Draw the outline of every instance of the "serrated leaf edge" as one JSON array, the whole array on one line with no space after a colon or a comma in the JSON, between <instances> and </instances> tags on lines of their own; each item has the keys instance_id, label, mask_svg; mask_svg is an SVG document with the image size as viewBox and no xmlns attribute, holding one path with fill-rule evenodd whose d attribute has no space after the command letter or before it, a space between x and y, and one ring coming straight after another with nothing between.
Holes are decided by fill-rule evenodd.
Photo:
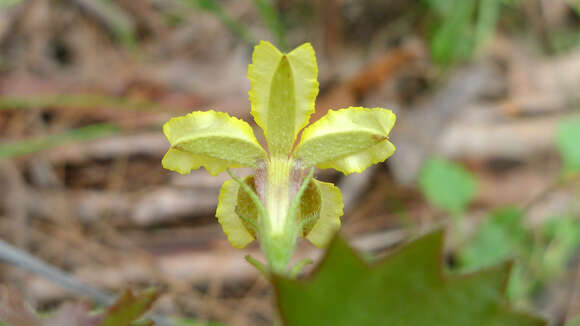
<instances>
[{"instance_id":1,"label":"serrated leaf edge","mask_svg":"<svg viewBox=\"0 0 580 326\"><path fill-rule=\"evenodd\" d=\"M397 255L403 254L406 249L413 245L417 245L419 241L424 241L429 237L437 237L437 244L438 262L437 277L444 283L452 282L454 280L463 280L471 278L500 269L506 269L504 279L500 288L501 297L505 299L507 295L507 287L509 282L511 271L514 265L514 261L510 259L491 266L481 268L477 270L465 273L445 275L443 265L444 257L443 253L444 249L444 239L445 231L442 229L435 229L401 243L392 250L384 257L376 262L369 263L364 260L359 252L354 248L338 233L332 238L322 259L309 275L302 279L287 280L290 282L305 285L315 277L323 268L327 264L328 250L334 247L334 242L339 242L349 250L359 265L369 270L379 267L383 263ZM540 317L524 310L518 309L513 309L513 306L506 301L501 308L526 317L531 319L535 319L544 326L549 326L548 322ZM272 284L275 290L275 300L277 307L281 307L281 300L276 279L284 279L283 275L272 275ZM286 321L283 314L279 314L285 326L287 321Z\"/></svg>"}]
</instances>

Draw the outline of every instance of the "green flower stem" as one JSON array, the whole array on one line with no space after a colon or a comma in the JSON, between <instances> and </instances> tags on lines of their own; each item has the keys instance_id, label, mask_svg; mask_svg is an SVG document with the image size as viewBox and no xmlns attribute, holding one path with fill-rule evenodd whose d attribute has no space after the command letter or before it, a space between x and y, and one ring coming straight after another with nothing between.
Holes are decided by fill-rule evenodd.
<instances>
[{"instance_id":1,"label":"green flower stem","mask_svg":"<svg viewBox=\"0 0 580 326\"><path fill-rule=\"evenodd\" d=\"M266 229L274 235L278 235L285 232L285 228L289 221L287 221L290 202L290 174L292 162L286 158L278 158L274 157L270 161L267 168L267 179L265 205L269 218L264 220Z\"/></svg>"},{"instance_id":2,"label":"green flower stem","mask_svg":"<svg viewBox=\"0 0 580 326\"><path fill-rule=\"evenodd\" d=\"M288 274L290 260L296 245L297 239L303 226L298 220L297 212L299 203L301 198L313 176L314 169L312 167L308 174L301 184L298 190L295 194L291 193L291 189L295 189L291 183L291 171L293 162L285 158L281 159L274 158L269 162L266 198L265 206L267 211L268 218L262 220L260 233L262 249L265 253L271 268L274 273L283 274Z\"/></svg>"},{"instance_id":3,"label":"green flower stem","mask_svg":"<svg viewBox=\"0 0 580 326\"><path fill-rule=\"evenodd\" d=\"M265 232L262 232L260 242L269 264L271 272L280 275L286 275L288 272L290 260L296 245L297 239L299 234L298 229L295 225L288 225L286 232L279 234L273 234Z\"/></svg>"},{"instance_id":4,"label":"green flower stem","mask_svg":"<svg viewBox=\"0 0 580 326\"><path fill-rule=\"evenodd\" d=\"M272 272L279 274L286 274L288 269L289 262L295 247L298 235L299 235L297 226L295 222L295 217L288 214L290 206L290 174L292 166L292 162L286 158L276 157L272 157L268 163L266 185L265 198L263 198L265 208L268 217L261 220L259 234L262 248L266 256Z\"/></svg>"},{"instance_id":5,"label":"green flower stem","mask_svg":"<svg viewBox=\"0 0 580 326\"><path fill-rule=\"evenodd\" d=\"M274 159L269 162L268 167L265 198L261 199L243 180L238 177L228 168L227 173L240 185L241 189L247 193L258 209L260 217L259 224L249 223L258 229L262 249L266 256L271 272L279 274L288 274L290 260L296 245L297 240L303 225L297 221L297 207L304 192L313 175L314 168L312 168L295 195L291 193L290 175L293 162L287 159ZM292 203L289 202L292 195L294 196ZM247 220L251 222L247 217L240 217Z\"/></svg>"}]
</instances>

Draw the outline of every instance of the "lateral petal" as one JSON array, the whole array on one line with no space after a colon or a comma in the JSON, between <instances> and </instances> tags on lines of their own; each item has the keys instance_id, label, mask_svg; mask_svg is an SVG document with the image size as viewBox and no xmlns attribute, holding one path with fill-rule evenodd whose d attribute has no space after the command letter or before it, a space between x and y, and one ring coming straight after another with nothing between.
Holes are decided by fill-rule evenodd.
<instances>
[{"instance_id":1,"label":"lateral petal","mask_svg":"<svg viewBox=\"0 0 580 326\"><path fill-rule=\"evenodd\" d=\"M197 169L203 166L214 176L229 168L247 166L254 167L259 160L266 158L266 153L257 141L249 124L241 120L222 112L211 111L196 111L184 116L173 118L166 123L163 128L164 133L171 145L170 149L162 160L163 167L170 170L183 174L189 173L192 169Z\"/></svg>"},{"instance_id":2,"label":"lateral petal","mask_svg":"<svg viewBox=\"0 0 580 326\"><path fill-rule=\"evenodd\" d=\"M234 164L225 160L218 159L207 156L193 154L188 152L170 148L163 158L162 161L162 166L167 169L182 174L187 174L192 170L198 169L203 166L212 175L217 175L229 168L244 167L240 164Z\"/></svg>"},{"instance_id":3,"label":"lateral petal","mask_svg":"<svg viewBox=\"0 0 580 326\"><path fill-rule=\"evenodd\" d=\"M238 200L238 193L240 186L233 180L227 180L221 187L218 204L216 211L216 216L231 244L237 248L243 248L255 239L245 226L243 222L236 213L236 207Z\"/></svg>"},{"instance_id":4,"label":"lateral petal","mask_svg":"<svg viewBox=\"0 0 580 326\"><path fill-rule=\"evenodd\" d=\"M330 183L313 180L317 185L321 195L321 206L318 220L306 237L310 242L319 247L325 247L331 239L334 234L340 227L341 223L340 218L343 214L343 207L342 196L339 188Z\"/></svg>"},{"instance_id":5,"label":"lateral petal","mask_svg":"<svg viewBox=\"0 0 580 326\"><path fill-rule=\"evenodd\" d=\"M269 42L261 41L254 49L252 61L247 73L251 84L249 95L251 103L251 112L256 122L264 131L271 155L277 156L288 155L292 148L298 132L307 124L310 116L314 111L314 104L318 91L317 75L318 71L314 49L309 43L305 43L287 54L282 53Z\"/></svg>"},{"instance_id":6,"label":"lateral petal","mask_svg":"<svg viewBox=\"0 0 580 326\"><path fill-rule=\"evenodd\" d=\"M347 175L354 172L361 172L371 165L385 160L394 153L395 147L387 138L395 122L396 118L392 111L381 108L374 108L350 107L336 111L331 110L322 118L308 127L303 131L302 138L293 155L295 159L301 160L307 165L316 166L320 168L333 168L342 172Z\"/></svg>"}]
</instances>

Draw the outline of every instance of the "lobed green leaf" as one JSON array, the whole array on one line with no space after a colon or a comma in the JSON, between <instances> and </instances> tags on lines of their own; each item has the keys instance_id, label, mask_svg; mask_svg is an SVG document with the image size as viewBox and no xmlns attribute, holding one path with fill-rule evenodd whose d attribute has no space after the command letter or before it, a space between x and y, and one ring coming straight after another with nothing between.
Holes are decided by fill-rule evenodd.
<instances>
[{"instance_id":1,"label":"lobed green leaf","mask_svg":"<svg viewBox=\"0 0 580 326\"><path fill-rule=\"evenodd\" d=\"M407 244L377 264L371 266L365 263L353 249L342 238L337 237L332 241L322 262L311 276L303 281L274 276L273 280L277 294L279 311L286 326L316 326L321 324L337 326L368 325L388 325L421 326L435 325L456 326L546 326L546 322L538 318L512 310L505 300L505 288L511 265L506 263L471 274L454 276L445 276L441 267L443 242L443 232L433 232Z\"/></svg>"}]
</instances>

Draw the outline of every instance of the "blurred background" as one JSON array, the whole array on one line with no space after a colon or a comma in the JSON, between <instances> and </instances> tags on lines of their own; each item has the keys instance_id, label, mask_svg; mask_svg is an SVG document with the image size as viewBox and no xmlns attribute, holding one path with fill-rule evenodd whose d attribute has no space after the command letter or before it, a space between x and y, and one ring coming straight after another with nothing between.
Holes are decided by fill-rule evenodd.
<instances>
[{"instance_id":1,"label":"blurred background","mask_svg":"<svg viewBox=\"0 0 580 326\"><path fill-rule=\"evenodd\" d=\"M358 248L381 258L402 241L437 227L447 226L446 267L450 273L465 272L512 258L516 261L507 291L514 305L544 315L559 326L580 312L580 143L580 0L138 0L0 0L0 239L0 283L12 286L40 309L49 311L64 301L95 296L94 289L114 294L127 285L139 290L155 284L163 291L155 312L168 317L182 318L183 325L270 325L272 314L270 285L242 258L248 253L261 258L256 244L239 251L229 245L214 216L218 192L227 175L212 177L203 169L184 176L162 169L160 161L168 147L160 126L171 117L202 109L220 110L251 122L246 73L253 46L263 38L286 50L310 41L318 53L320 92L313 121L331 110L350 106L387 107L396 112L398 121L390 136L398 151L386 162L347 178L331 170L316 171L319 178L339 184L345 203L342 232ZM67 273L65 278L46 272L46 267L21 258L24 251ZM319 257L322 252L302 242L296 257Z\"/></svg>"}]
</instances>

